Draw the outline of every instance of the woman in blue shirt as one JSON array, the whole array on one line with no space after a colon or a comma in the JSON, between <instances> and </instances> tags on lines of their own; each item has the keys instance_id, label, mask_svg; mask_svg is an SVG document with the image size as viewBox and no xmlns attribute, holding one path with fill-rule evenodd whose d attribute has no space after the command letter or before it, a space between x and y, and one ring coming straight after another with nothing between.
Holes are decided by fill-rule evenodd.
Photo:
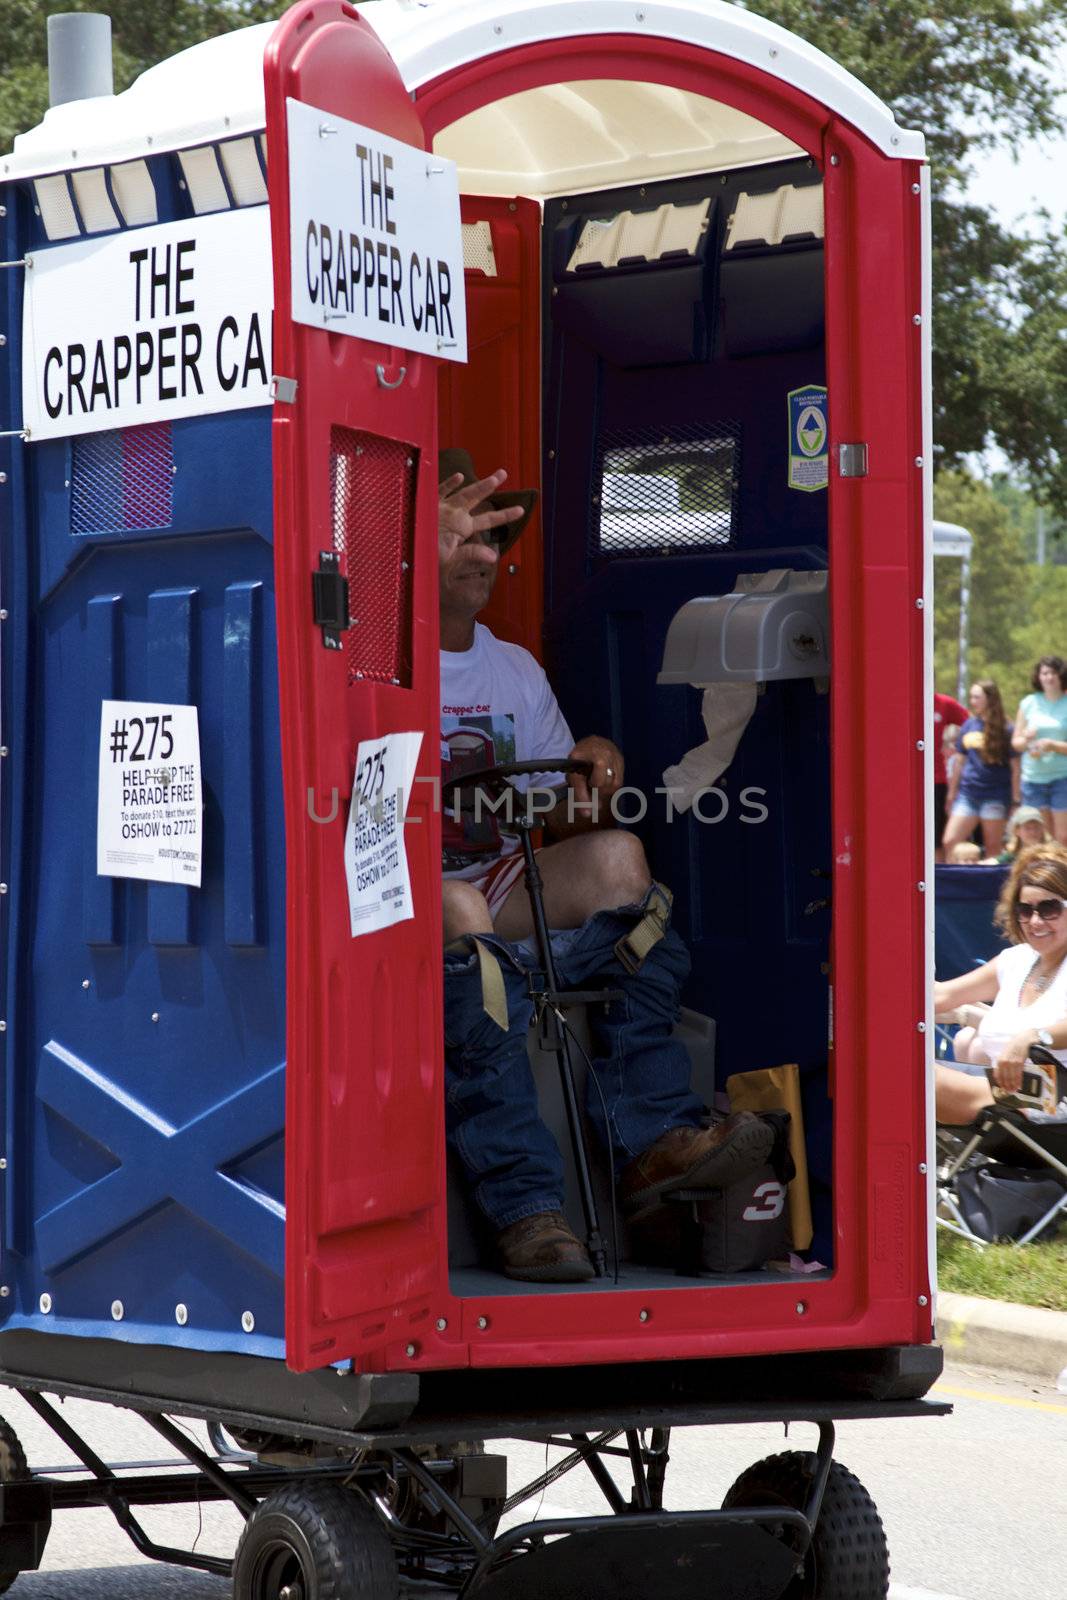
<instances>
[{"instance_id":1,"label":"woman in blue shirt","mask_svg":"<svg viewBox=\"0 0 1067 1600\"><path fill-rule=\"evenodd\" d=\"M1001 695L995 681L986 679L972 685L968 699L971 715L960 729L959 744L964 760L958 790L944 835L945 855L949 857L953 845L970 838L977 823L981 826L983 854L995 856L1003 844L1005 820L1011 807L1017 782L1017 761L1012 748L1012 726L1006 722Z\"/></svg>"},{"instance_id":2,"label":"woman in blue shirt","mask_svg":"<svg viewBox=\"0 0 1067 1600\"><path fill-rule=\"evenodd\" d=\"M1067 844L1067 665L1061 657L1048 654L1037 662L1032 679L1033 692L1021 701L1014 724L1013 748L1022 753L1022 798L1024 803L1041 809L1057 843Z\"/></svg>"}]
</instances>

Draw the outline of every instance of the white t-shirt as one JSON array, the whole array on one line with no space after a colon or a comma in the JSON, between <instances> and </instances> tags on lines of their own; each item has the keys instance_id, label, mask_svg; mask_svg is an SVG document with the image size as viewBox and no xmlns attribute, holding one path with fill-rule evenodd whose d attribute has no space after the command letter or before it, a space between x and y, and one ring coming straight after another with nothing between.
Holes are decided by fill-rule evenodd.
<instances>
[{"instance_id":1,"label":"white t-shirt","mask_svg":"<svg viewBox=\"0 0 1067 1600\"><path fill-rule=\"evenodd\" d=\"M566 758L575 743L542 668L525 648L498 640L486 626L476 622L474 641L469 651L440 651L442 781L468 770L515 761ZM518 849L517 836L502 832L499 821L487 811L477 820L465 812L456 823L448 806L442 816L443 870L445 877L476 878L486 872L495 860ZM549 769L530 780L515 780L519 787L556 787L562 781L558 773Z\"/></svg>"},{"instance_id":2,"label":"white t-shirt","mask_svg":"<svg viewBox=\"0 0 1067 1600\"><path fill-rule=\"evenodd\" d=\"M1063 961L1048 988L1029 1005L1020 1005L1020 992L1037 958L1028 944L1018 944L1000 952L996 958L998 993L990 1009L981 1019L975 1044L993 1065L1012 1038L1028 1028L1048 1028L1067 1017L1067 960ZM1052 1050L1051 1054L1067 1066L1067 1050Z\"/></svg>"}]
</instances>

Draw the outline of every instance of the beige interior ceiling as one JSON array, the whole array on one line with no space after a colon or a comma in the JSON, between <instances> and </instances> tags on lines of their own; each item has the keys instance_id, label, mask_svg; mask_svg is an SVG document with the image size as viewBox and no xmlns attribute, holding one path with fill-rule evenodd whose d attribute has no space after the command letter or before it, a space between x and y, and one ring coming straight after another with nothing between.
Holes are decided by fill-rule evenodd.
<instances>
[{"instance_id":1,"label":"beige interior ceiling","mask_svg":"<svg viewBox=\"0 0 1067 1600\"><path fill-rule=\"evenodd\" d=\"M462 191L489 195L546 197L791 158L804 153L796 144L757 119L714 100L660 84L618 80L590 80L544 86L498 100L444 128L435 138L435 150L458 163Z\"/></svg>"}]
</instances>

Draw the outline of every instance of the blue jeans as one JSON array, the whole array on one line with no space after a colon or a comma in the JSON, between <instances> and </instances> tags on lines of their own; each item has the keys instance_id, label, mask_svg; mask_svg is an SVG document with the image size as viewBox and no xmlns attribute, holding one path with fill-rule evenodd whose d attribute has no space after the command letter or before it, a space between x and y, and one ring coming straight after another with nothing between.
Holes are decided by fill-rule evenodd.
<instances>
[{"instance_id":1,"label":"blue jeans","mask_svg":"<svg viewBox=\"0 0 1067 1600\"><path fill-rule=\"evenodd\" d=\"M1067 811L1067 777L1043 782L1023 779L1021 786L1021 797L1024 804L1054 811Z\"/></svg>"},{"instance_id":2,"label":"blue jeans","mask_svg":"<svg viewBox=\"0 0 1067 1600\"><path fill-rule=\"evenodd\" d=\"M533 949L492 936L479 936L499 959L508 1004L509 1030L505 1033L484 1011L479 964L476 951L450 951L445 955L446 1123L450 1144L460 1159L481 1210L498 1231L523 1217L564 1208L564 1170L559 1148L539 1114L535 1082L527 1054L527 1033L533 1012L528 979L538 966ZM588 1118L600 1142L611 1149L619 1171L669 1129L679 1125L698 1126L706 1109L689 1087L690 1065L686 1048L670 1036L690 958L682 940L670 927L632 975L617 957L613 945L642 918L650 897L645 902L595 914L580 928L552 934L558 982L562 989L595 987L599 983L622 991L620 999L590 1008L591 1056L607 1109L607 1121L590 1074L586 1092ZM545 1057L545 1070L555 1070L550 1057Z\"/></svg>"}]
</instances>

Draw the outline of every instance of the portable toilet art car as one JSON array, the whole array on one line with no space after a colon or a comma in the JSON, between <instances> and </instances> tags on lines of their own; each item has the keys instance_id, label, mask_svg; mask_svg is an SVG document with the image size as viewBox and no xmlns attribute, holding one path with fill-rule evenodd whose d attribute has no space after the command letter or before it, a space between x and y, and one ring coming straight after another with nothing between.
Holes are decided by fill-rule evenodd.
<instances>
[{"instance_id":1,"label":"portable toilet art car","mask_svg":"<svg viewBox=\"0 0 1067 1600\"><path fill-rule=\"evenodd\" d=\"M6 1444L2 1570L35 1565L54 1505L228 1496L248 1519L234 1574L240 1596L317 1595L339 1563L352 1595L395 1593L398 1570L476 1588L727 1594L884 1595L885 1542L868 1496L831 1458L834 1418L935 1412L927 1170L926 993L929 389L928 183L922 141L834 62L780 28L716 0L653 5L309 0L282 18L187 49L113 97L106 81L77 81L3 159L2 746L5 1134L0 1368L91 1469L77 1481L27 1475L17 1440ZM692 955L679 1029L708 1103L752 1072L790 1108L813 1221L754 1267L643 1262L596 1155L584 1191L551 1058L531 1043L545 1111L573 1165L569 1217L580 1233L598 1205L608 1270L585 1286L518 1283L500 1274L445 1153L436 522L438 443L541 493L533 518L505 560L486 620L543 660L571 727L611 735L628 758L623 820L639 834ZM668 1517L662 1506L670 1426L760 1417L818 1423L818 1446L752 1467L719 1510ZM605 1515L498 1532L505 1459L447 1443L514 1436L569 1440L606 1495ZM163 1490L151 1473L107 1474L45 1394L77 1395L142 1411L193 1464ZM447 748L470 766L487 732L475 711ZM777 1220L786 1182L769 1174L748 1221ZM230 1559L162 1549L137 1532L147 1554L226 1572ZM213 1449L194 1447L168 1416L209 1419ZM634 1482L624 1495L607 1468L620 1455Z\"/></svg>"}]
</instances>

